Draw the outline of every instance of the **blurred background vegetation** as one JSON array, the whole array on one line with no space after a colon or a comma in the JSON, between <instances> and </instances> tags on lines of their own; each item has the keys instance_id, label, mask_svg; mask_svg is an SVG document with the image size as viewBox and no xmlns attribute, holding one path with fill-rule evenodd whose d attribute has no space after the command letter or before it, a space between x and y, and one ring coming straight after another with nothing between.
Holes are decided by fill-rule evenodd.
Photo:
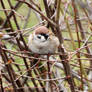
<instances>
[{"instance_id":1,"label":"blurred background vegetation","mask_svg":"<svg viewBox=\"0 0 92 92\"><path fill-rule=\"evenodd\" d=\"M11 92L12 89L15 92L46 92L52 92L51 90L54 92L92 92L92 72L91 74L92 68L92 33L91 35L92 29L92 1L90 0L1 0L0 3L0 36L0 49L2 54L1 55L4 66L1 71L1 77L2 75L1 82L2 80L1 87L1 91L4 92L3 89L7 92ZM38 58L33 55L32 56L30 51L27 46L28 37L36 27L40 26L41 25L47 26L60 40L61 41L61 45L64 44L60 48L59 52L61 53L56 56L53 56L57 58L56 62L57 66L57 69L55 65L54 67L54 61L51 65L52 72L51 73L52 80L56 79L51 83L55 85L51 89L51 87L48 83L46 79L47 79L46 75L47 70L46 63L41 61L45 61ZM20 3L16 9L14 9L14 7L19 1ZM13 16L7 20L7 19L8 17L7 16L12 12L11 16ZM8 24L10 20L12 27ZM31 62L35 62L36 66L33 64L31 64ZM42 13L37 13L36 9L37 10L41 12ZM30 67L34 67L35 66L36 68L31 69ZM14 73L11 80L11 77L12 73ZM58 68L59 66L58 64L61 64L60 68ZM9 72L9 66L10 68L10 74L8 74ZM67 56L60 56L61 54ZM40 63L36 63L40 61L39 60L42 62ZM4 60L5 57L8 60ZM7 21L6 24L2 25ZM14 21L14 17L15 15L15 19ZM61 78L61 80L59 79L57 78ZM70 75L70 78L66 78L69 77ZM14 81L19 80L16 82ZM4 13L7 12L7 14ZM50 86L50 88L47 87ZM29 8L28 6L29 3ZM6 64L8 63L9 65ZM60 73L59 75L57 74ZM15 90L18 89L20 90Z\"/></svg>"}]
</instances>

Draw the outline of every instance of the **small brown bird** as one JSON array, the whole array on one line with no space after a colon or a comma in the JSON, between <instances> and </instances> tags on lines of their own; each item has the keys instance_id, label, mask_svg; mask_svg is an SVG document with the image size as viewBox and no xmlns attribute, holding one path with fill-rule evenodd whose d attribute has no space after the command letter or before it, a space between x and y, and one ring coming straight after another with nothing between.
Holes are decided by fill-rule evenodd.
<instances>
[{"instance_id":1,"label":"small brown bird","mask_svg":"<svg viewBox=\"0 0 92 92\"><path fill-rule=\"evenodd\" d=\"M44 26L39 26L41 27L36 28L33 33L32 35L31 33L28 39L28 46L30 50L34 53L41 54L48 54L55 53L55 52L59 45L60 44L58 39L53 33L49 31L49 29Z\"/></svg>"}]
</instances>

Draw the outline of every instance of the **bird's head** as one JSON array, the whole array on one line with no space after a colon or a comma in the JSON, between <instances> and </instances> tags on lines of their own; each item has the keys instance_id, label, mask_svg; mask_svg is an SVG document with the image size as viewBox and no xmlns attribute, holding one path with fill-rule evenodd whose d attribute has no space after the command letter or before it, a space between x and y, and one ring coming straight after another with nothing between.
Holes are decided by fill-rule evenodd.
<instances>
[{"instance_id":1,"label":"bird's head","mask_svg":"<svg viewBox=\"0 0 92 92\"><path fill-rule=\"evenodd\" d=\"M34 39L39 40L37 41L43 42L47 41L49 37L49 32L48 28L45 27L45 26L41 26L37 28L34 30Z\"/></svg>"}]
</instances>

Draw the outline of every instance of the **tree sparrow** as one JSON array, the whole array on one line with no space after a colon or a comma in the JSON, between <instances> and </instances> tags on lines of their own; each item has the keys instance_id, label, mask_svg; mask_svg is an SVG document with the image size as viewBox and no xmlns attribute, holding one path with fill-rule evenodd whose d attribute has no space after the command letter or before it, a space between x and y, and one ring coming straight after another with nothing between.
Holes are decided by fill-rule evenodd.
<instances>
[{"instance_id":1,"label":"tree sparrow","mask_svg":"<svg viewBox=\"0 0 92 92\"><path fill-rule=\"evenodd\" d=\"M39 26L41 27L36 28L33 33L32 35L31 33L28 39L28 46L30 50L34 53L41 54L48 54L55 53L55 52L59 45L60 44L58 39L53 33L49 31L49 29L44 26Z\"/></svg>"}]
</instances>

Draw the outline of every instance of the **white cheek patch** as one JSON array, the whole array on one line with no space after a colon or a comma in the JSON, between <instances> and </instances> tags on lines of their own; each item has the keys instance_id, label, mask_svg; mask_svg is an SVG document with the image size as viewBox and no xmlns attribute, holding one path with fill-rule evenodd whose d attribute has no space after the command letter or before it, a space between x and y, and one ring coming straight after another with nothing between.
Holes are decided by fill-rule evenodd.
<instances>
[{"instance_id":1,"label":"white cheek patch","mask_svg":"<svg viewBox=\"0 0 92 92\"><path fill-rule=\"evenodd\" d=\"M41 42L42 43L46 41L45 37L44 36L39 34L40 35L34 35L34 40L38 43L39 42L40 43Z\"/></svg>"},{"instance_id":2,"label":"white cheek patch","mask_svg":"<svg viewBox=\"0 0 92 92\"><path fill-rule=\"evenodd\" d=\"M45 40L44 36L41 36L41 40L44 41Z\"/></svg>"},{"instance_id":3,"label":"white cheek patch","mask_svg":"<svg viewBox=\"0 0 92 92\"><path fill-rule=\"evenodd\" d=\"M35 39L41 42L45 41L46 39L43 37L45 36L39 35L34 36L37 38Z\"/></svg>"}]
</instances>

